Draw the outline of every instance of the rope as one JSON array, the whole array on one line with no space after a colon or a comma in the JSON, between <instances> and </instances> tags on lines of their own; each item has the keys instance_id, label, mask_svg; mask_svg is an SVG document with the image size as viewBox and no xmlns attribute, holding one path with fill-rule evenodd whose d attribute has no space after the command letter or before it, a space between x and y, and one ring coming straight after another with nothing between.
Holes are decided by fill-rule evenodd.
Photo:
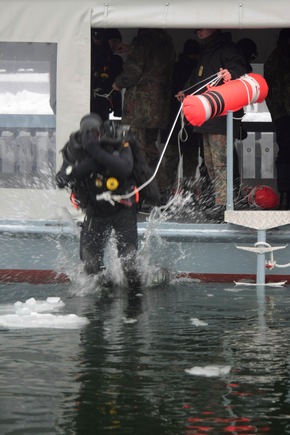
<instances>
[{"instance_id":1,"label":"rope","mask_svg":"<svg viewBox=\"0 0 290 435\"><path fill-rule=\"evenodd\" d=\"M184 93L190 90L196 86L204 82L207 82L196 91L191 93L190 95L194 95L205 87L212 83L213 83L218 79L219 82L221 79L221 75L220 77L219 73L215 73L207 78L202 80L195 84L181 91L182 92Z\"/></svg>"},{"instance_id":2,"label":"rope","mask_svg":"<svg viewBox=\"0 0 290 435\"><path fill-rule=\"evenodd\" d=\"M106 200L110 202L114 201L118 202L123 199L127 199L135 195L137 190L139 192L152 182L154 178L155 178L160 166L168 145L176 124L181 112L182 108L182 102L180 108L173 123L167 139L154 172L150 178L144 183L136 189L128 194L118 195L111 194L110 192L105 192L102 194L96 196L96 200ZM189 95L193 95L201 91L204 87L208 86L213 83L213 84L217 83L217 79L221 80L219 73L216 73L204 80L203 80L192 86L186 89L181 92L184 92L203 82L208 81L198 89ZM174 199L165 206L161 208L165 208L169 207Z\"/></svg>"},{"instance_id":3,"label":"rope","mask_svg":"<svg viewBox=\"0 0 290 435\"><path fill-rule=\"evenodd\" d=\"M100 97L109 98L113 91L114 91L113 87L110 92L106 94L102 94L98 93L95 89L94 92L95 97L96 95Z\"/></svg>"},{"instance_id":4,"label":"rope","mask_svg":"<svg viewBox=\"0 0 290 435\"><path fill-rule=\"evenodd\" d=\"M112 103L109 97L110 97L110 96L114 90L115 89L110 89L112 90L108 93L106 94L102 94L98 93L95 89L94 92L94 97L99 96L97 97L101 97L107 99L111 106L112 104Z\"/></svg>"},{"instance_id":5,"label":"rope","mask_svg":"<svg viewBox=\"0 0 290 435\"><path fill-rule=\"evenodd\" d=\"M285 265L280 265L275 262L274 261L274 265L273 268L274 266L278 268L283 268L290 267L290 263L284 264Z\"/></svg>"},{"instance_id":6,"label":"rope","mask_svg":"<svg viewBox=\"0 0 290 435\"><path fill-rule=\"evenodd\" d=\"M284 264L282 265L277 263L274 258L273 249L270 253L270 260L269 260L265 262L265 266L266 268L271 270L275 267L280 268L285 268L290 267L290 263ZM269 248L273 248L272 247L269 243L265 242L258 242L253 245L256 247L260 246L264 246Z\"/></svg>"},{"instance_id":7,"label":"rope","mask_svg":"<svg viewBox=\"0 0 290 435\"><path fill-rule=\"evenodd\" d=\"M249 105L251 101L250 98L250 96L248 88L245 83L244 80L245 80L245 76L243 81L242 79L241 81L241 78L238 78L239 82L240 80L244 86L246 90L247 96L247 101L248 99L247 105ZM254 89L253 92L254 94Z\"/></svg>"},{"instance_id":8,"label":"rope","mask_svg":"<svg viewBox=\"0 0 290 435\"><path fill-rule=\"evenodd\" d=\"M281 268L285 268L290 267L290 263L284 264L279 264L275 261L273 253L273 250L270 255L270 260L266 261L265 265L267 269L271 269L270 270L274 269L274 267Z\"/></svg>"},{"instance_id":9,"label":"rope","mask_svg":"<svg viewBox=\"0 0 290 435\"><path fill-rule=\"evenodd\" d=\"M260 87L257 87L254 82L252 78L246 74L241 78L236 79L240 81L241 81L244 86L246 89L247 97L247 101L248 99L247 105L254 103L258 100L260 93ZM250 97L249 90L245 83L245 81L247 81L251 87L253 92L253 97L251 101ZM243 117L235 117L232 119L237 120L242 120L245 115L241 116Z\"/></svg>"}]
</instances>

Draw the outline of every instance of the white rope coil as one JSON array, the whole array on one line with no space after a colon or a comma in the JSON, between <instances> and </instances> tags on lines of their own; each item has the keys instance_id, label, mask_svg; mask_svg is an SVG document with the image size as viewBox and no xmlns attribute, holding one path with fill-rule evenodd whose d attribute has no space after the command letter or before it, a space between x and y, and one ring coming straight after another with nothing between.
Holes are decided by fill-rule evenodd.
<instances>
[{"instance_id":1,"label":"white rope coil","mask_svg":"<svg viewBox=\"0 0 290 435\"><path fill-rule=\"evenodd\" d=\"M271 270L275 267L280 268L285 268L290 267L290 262L286 264L278 264L274 258L274 256L273 252L276 250L284 249L288 245L284 246L272 247L269 243L265 242L259 242L255 243L254 247L247 247L235 246L239 249L241 249L246 250L250 252L254 252L258 254L262 254L269 253L270 255L270 260L265 261L265 266L266 268Z\"/></svg>"}]
</instances>

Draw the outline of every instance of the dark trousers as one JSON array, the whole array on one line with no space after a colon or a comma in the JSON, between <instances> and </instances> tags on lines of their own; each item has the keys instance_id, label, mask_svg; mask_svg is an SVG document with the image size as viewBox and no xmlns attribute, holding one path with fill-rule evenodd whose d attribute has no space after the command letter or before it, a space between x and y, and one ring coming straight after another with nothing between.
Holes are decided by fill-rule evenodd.
<instances>
[{"instance_id":1,"label":"dark trousers","mask_svg":"<svg viewBox=\"0 0 290 435\"><path fill-rule=\"evenodd\" d=\"M85 264L85 269L88 274L97 274L104 266L104 255L107 244L113 230L115 231L115 236L117 244L118 255L121 259L123 269L126 277L136 271L135 256L138 247L137 224L137 213L135 205L131 207L124 207L117 211L107 216L101 216L88 209L81 232L80 243L80 258Z\"/></svg>"}]
</instances>

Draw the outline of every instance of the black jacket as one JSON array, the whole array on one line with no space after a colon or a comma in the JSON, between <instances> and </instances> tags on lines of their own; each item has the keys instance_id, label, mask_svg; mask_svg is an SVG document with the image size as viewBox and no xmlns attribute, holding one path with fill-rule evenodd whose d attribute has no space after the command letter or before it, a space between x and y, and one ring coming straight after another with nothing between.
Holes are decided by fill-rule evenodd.
<instances>
[{"instance_id":1,"label":"black jacket","mask_svg":"<svg viewBox=\"0 0 290 435\"><path fill-rule=\"evenodd\" d=\"M198 85L192 90L195 91L201 87L206 81L199 85L198 83L203 80L208 79L215 73L219 72L220 68L228 69L232 76L232 79L236 79L249 72L246 61L235 44L231 40L231 36L230 32L222 33L219 29L207 38L201 41L201 56L191 81L191 85L193 84ZM194 130L203 133L203 132L217 134L226 134L226 116L220 116L207 121L200 127L195 127ZM237 133L239 128L240 122L237 122L234 126L234 134L237 138ZM234 113L234 118L241 118L243 115L243 110ZM200 93L207 91L204 87ZM223 84L222 80L219 84Z\"/></svg>"}]
</instances>

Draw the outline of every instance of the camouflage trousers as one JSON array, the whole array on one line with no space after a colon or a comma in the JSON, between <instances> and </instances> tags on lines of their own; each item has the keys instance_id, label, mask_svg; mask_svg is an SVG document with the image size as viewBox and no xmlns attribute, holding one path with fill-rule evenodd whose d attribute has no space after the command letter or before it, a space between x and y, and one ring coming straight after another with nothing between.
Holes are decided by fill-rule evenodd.
<instances>
[{"instance_id":1,"label":"camouflage trousers","mask_svg":"<svg viewBox=\"0 0 290 435\"><path fill-rule=\"evenodd\" d=\"M209 176L212 182L214 187L215 203L217 205L226 205L227 197L227 167L226 169L227 161L227 140L226 135L219 134L203 133L204 158L206 167L208 171Z\"/></svg>"},{"instance_id":2,"label":"camouflage trousers","mask_svg":"<svg viewBox=\"0 0 290 435\"><path fill-rule=\"evenodd\" d=\"M155 128L137 128L131 127L131 131L132 133L140 143L143 151L145 155L147 161L150 167L154 172L159 161L160 157L160 152L157 145L158 141L159 133L159 129ZM156 178L160 192L167 190L169 186L169 182L165 171L164 162L162 161L160 165L157 173Z\"/></svg>"}]
</instances>

